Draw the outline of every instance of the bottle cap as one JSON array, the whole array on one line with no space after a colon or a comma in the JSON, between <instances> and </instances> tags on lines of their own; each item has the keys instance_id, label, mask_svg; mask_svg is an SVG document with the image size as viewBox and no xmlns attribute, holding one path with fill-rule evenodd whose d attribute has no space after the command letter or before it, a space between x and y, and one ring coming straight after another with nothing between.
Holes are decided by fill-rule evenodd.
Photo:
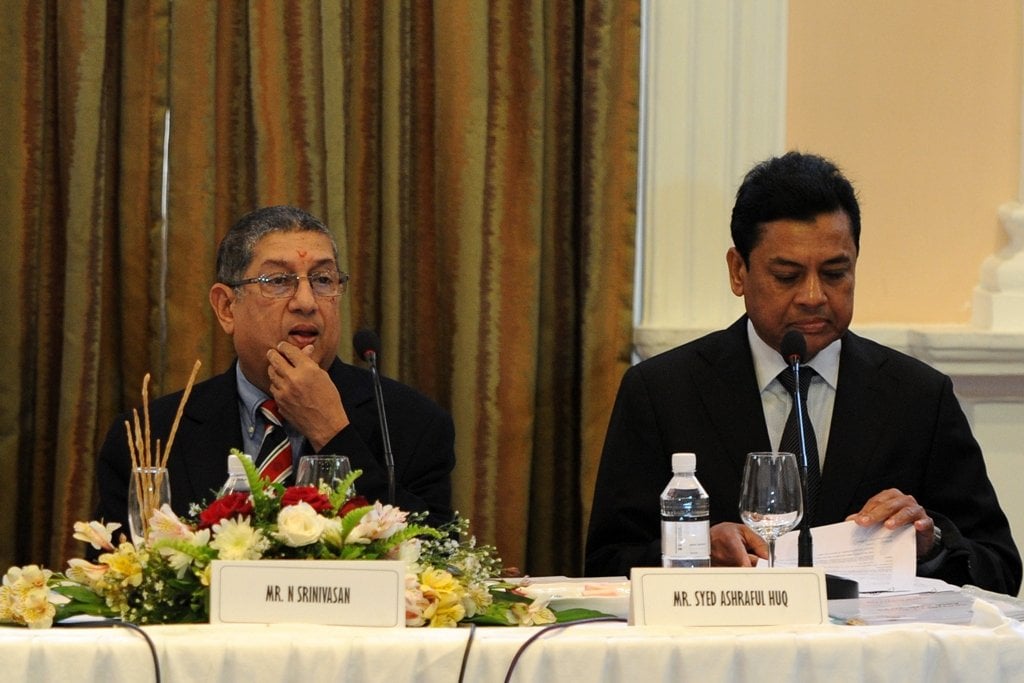
<instances>
[{"instance_id":1,"label":"bottle cap","mask_svg":"<svg viewBox=\"0 0 1024 683\"><path fill-rule=\"evenodd\" d=\"M236 474L244 474L245 470L239 457L233 454L229 454L227 461L227 470L229 475Z\"/></svg>"},{"instance_id":2,"label":"bottle cap","mask_svg":"<svg viewBox=\"0 0 1024 683\"><path fill-rule=\"evenodd\" d=\"M691 473L695 472L696 456L694 453L683 453L681 452L672 454L672 468L674 473Z\"/></svg>"}]
</instances>

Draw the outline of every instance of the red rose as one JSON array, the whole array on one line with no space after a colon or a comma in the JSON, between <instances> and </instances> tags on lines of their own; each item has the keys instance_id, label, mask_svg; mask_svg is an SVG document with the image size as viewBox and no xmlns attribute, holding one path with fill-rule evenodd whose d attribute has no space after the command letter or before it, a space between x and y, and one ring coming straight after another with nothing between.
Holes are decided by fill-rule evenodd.
<instances>
[{"instance_id":1,"label":"red rose","mask_svg":"<svg viewBox=\"0 0 1024 683\"><path fill-rule=\"evenodd\" d=\"M199 528L208 528L224 519L229 519L240 516L249 516L254 509L248 493L234 492L217 499L201 512L199 517L200 521Z\"/></svg>"},{"instance_id":2,"label":"red rose","mask_svg":"<svg viewBox=\"0 0 1024 683\"><path fill-rule=\"evenodd\" d=\"M281 506L285 507L296 504L300 502L305 502L319 513L323 513L333 511L333 507L328 496L320 493L317 487L313 486L292 486L286 488L281 498Z\"/></svg>"},{"instance_id":3,"label":"red rose","mask_svg":"<svg viewBox=\"0 0 1024 683\"><path fill-rule=\"evenodd\" d=\"M346 501L341 507L338 513L338 517L344 517L349 511L370 505L369 501L364 497L360 495L356 495Z\"/></svg>"}]
</instances>

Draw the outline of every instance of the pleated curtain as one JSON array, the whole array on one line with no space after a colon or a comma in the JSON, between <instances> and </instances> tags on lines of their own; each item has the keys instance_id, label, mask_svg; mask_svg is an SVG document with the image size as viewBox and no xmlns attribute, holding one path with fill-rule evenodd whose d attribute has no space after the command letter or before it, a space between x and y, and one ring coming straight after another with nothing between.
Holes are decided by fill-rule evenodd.
<instances>
[{"instance_id":1,"label":"pleated curtain","mask_svg":"<svg viewBox=\"0 0 1024 683\"><path fill-rule=\"evenodd\" d=\"M91 519L96 450L116 413L140 404L142 377L150 372L152 396L182 388L197 358L204 378L227 368L234 356L208 305L216 244L235 218L257 206L293 203L323 218L336 236L352 284L342 301L342 360L353 361L347 339L361 326L380 331L382 371L428 394L453 414L456 427L455 504L481 543L495 544L507 564L535 574L578 573L593 483L611 403L630 356L639 118L640 0L474 0L325 2L165 0L68 2L0 0L5 20L0 27L0 229L8 256L0 261L0 318L8 349L0 369L0 566L37 562L58 570L83 548L70 536L74 521Z\"/></svg>"}]
</instances>

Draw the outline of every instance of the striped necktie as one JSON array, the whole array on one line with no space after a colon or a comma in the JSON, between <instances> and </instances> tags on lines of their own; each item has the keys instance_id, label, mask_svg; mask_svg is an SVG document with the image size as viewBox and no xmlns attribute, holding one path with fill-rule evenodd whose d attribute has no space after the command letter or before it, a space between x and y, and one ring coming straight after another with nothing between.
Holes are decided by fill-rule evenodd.
<instances>
[{"instance_id":1,"label":"striped necktie","mask_svg":"<svg viewBox=\"0 0 1024 683\"><path fill-rule=\"evenodd\" d=\"M262 478L272 483L284 483L292 471L292 451L287 432L282 425L283 421L275 401L271 399L267 399L260 405L260 409L266 421L266 427L262 444L256 463L257 468Z\"/></svg>"},{"instance_id":2,"label":"striped necktie","mask_svg":"<svg viewBox=\"0 0 1024 683\"><path fill-rule=\"evenodd\" d=\"M813 524L818 495L820 490L820 467L816 437L807 409L808 390L815 371L811 367L801 366L800 380L804 431L808 462L805 486L808 498L804 502L805 514L808 520ZM777 377L793 398L791 411L784 428L779 450L783 452L790 452L796 455L798 463L802 462L799 430L797 422L797 405L795 399L796 384L792 368L788 367Z\"/></svg>"}]
</instances>

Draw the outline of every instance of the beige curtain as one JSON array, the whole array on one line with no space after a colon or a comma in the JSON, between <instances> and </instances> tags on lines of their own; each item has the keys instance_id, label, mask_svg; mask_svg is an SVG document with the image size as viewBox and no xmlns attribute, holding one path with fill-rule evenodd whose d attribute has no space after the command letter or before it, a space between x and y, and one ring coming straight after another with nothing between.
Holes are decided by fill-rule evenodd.
<instances>
[{"instance_id":1,"label":"beige curtain","mask_svg":"<svg viewBox=\"0 0 1024 683\"><path fill-rule=\"evenodd\" d=\"M0 314L11 347L0 374L9 395L0 412L0 564L40 562L56 568L81 550L69 535L73 521L90 517L95 450L116 412L137 404L143 375L151 372L153 395L182 387L195 359L203 361L202 377L226 368L233 355L206 304L216 243L236 216L260 204L295 203L323 217L335 232L354 285L343 302L343 340L360 326L375 327L382 335L384 371L430 395L453 413L457 432L456 504L482 542L495 543L507 563L533 573L577 573L596 464L612 399L629 355L638 119L639 0L479 0L212 3L201 0L63 3L3 1L0 119L0 215L12 258L0 260L5 285ZM352 358L346 341L338 353Z\"/></svg>"}]
</instances>

